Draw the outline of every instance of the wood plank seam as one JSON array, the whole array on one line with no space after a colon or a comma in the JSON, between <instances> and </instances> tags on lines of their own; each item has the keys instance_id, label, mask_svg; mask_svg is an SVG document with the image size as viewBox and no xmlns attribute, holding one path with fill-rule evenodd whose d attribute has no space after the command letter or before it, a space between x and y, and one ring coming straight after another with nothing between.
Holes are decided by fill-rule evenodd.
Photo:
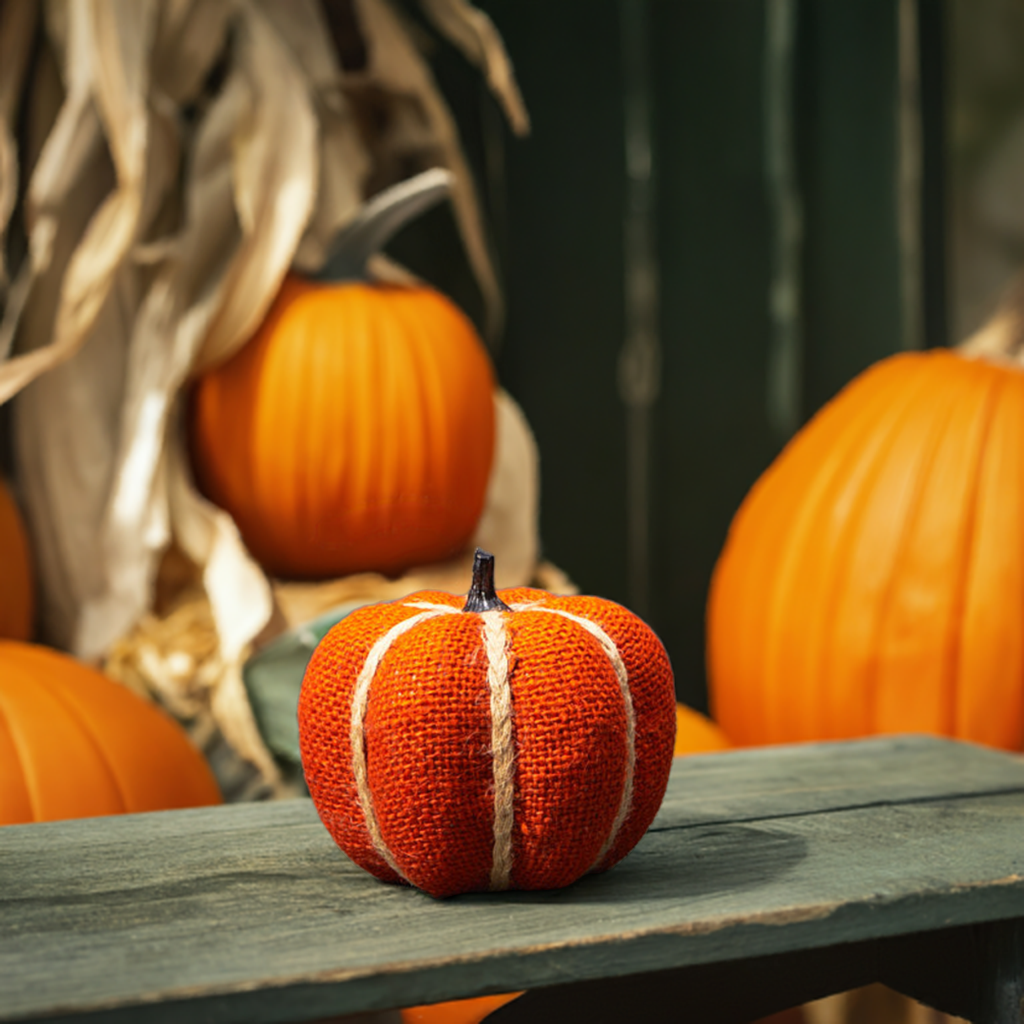
<instances>
[{"instance_id":1,"label":"wood plank seam","mask_svg":"<svg viewBox=\"0 0 1024 1024\"><path fill-rule=\"evenodd\" d=\"M884 800L822 808L782 812L753 816L740 816L728 818L695 819L687 822L660 825L656 822L649 827L648 834L742 823L756 823L798 818L807 818L856 811L966 801L996 796L1015 795L1024 795L1024 786L973 791L968 794L945 794L907 798L902 800Z\"/></svg>"}]
</instances>

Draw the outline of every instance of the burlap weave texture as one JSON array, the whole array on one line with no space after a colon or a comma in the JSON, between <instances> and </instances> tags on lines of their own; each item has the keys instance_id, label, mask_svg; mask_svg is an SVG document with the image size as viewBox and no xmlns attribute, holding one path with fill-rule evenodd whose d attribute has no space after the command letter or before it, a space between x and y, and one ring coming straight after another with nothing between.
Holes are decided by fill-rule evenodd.
<instances>
[{"instance_id":1,"label":"burlap weave texture","mask_svg":"<svg viewBox=\"0 0 1024 1024\"><path fill-rule=\"evenodd\" d=\"M339 623L320 643L307 669L298 713L306 779L324 825L353 861L385 881L407 881L435 896L490 889L500 830L492 713L493 655L484 648L482 614L460 612L464 598L436 592L420 592L395 603L361 608ZM504 636L503 679L511 694L511 859L502 887L545 890L570 884L588 871L610 868L635 845L654 817L663 796L672 759L675 725L675 699L671 669L663 647L646 624L618 605L596 598L555 598L545 592L523 588L500 592L501 599L519 609L500 613ZM368 679L363 722L355 727L365 755L364 800L379 834L375 845L353 766L352 726L358 679L381 638L387 646ZM424 618L388 640L389 632L416 615ZM616 656L629 687L626 693L614 663ZM594 623L590 631L570 616Z\"/></svg>"}]
</instances>

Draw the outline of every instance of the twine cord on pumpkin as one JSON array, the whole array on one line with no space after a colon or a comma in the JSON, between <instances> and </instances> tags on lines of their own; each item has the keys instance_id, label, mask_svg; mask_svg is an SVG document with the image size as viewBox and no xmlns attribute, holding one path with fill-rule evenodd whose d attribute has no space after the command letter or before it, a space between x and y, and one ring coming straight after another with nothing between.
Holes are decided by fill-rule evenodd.
<instances>
[{"instance_id":1,"label":"twine cord on pumpkin","mask_svg":"<svg viewBox=\"0 0 1024 1024\"><path fill-rule=\"evenodd\" d=\"M515 787L515 745L512 716L513 710L510 676L509 641L503 609L481 612L481 637L487 659L487 681L490 699L494 821L490 891L501 891L510 888L513 862L513 846ZM384 841L369 786L364 727L372 681L385 655L398 638L422 622L447 614L460 614L459 608L428 602L409 602L406 607L424 609L392 627L373 644L359 673L352 697L350 737L353 776L367 831L375 852L399 876L409 882ZM612 825L588 871L598 870L612 848L632 808L635 770L636 721L626 666L614 640L593 621L558 608L545 607L541 601L514 605L512 611L527 610L545 612L566 618L590 633L598 642L613 667L623 700L626 760L622 793Z\"/></svg>"},{"instance_id":2,"label":"twine cord on pumpkin","mask_svg":"<svg viewBox=\"0 0 1024 1024\"><path fill-rule=\"evenodd\" d=\"M435 611L447 614L459 614L460 609L452 606L428 602L402 602L404 607L416 608Z\"/></svg>"},{"instance_id":3,"label":"twine cord on pumpkin","mask_svg":"<svg viewBox=\"0 0 1024 1024\"><path fill-rule=\"evenodd\" d=\"M394 872L407 881L383 839L373 805L368 776L364 737L364 722L369 699L370 685L382 660L396 639L420 623L445 613L439 610L427 610L400 622L385 633L371 648L357 679L352 698L350 736L350 743L352 754L352 770L356 785L358 798L369 836L375 850Z\"/></svg>"},{"instance_id":4,"label":"twine cord on pumpkin","mask_svg":"<svg viewBox=\"0 0 1024 1024\"><path fill-rule=\"evenodd\" d=\"M512 705L509 678L508 640L504 622L504 612L496 609L481 613L483 621L482 635L488 662L487 675L490 699L494 792L494 838L490 884L491 892L509 889L512 867L512 836L514 820L514 763L515 755L512 722Z\"/></svg>"},{"instance_id":5,"label":"twine cord on pumpkin","mask_svg":"<svg viewBox=\"0 0 1024 1024\"><path fill-rule=\"evenodd\" d=\"M619 807L608 834L588 872L597 870L613 845L632 807L636 757L635 751L636 735L636 717L629 684L628 672L617 646L611 638L599 625L588 619L560 609L531 603L530 610L558 615L575 622L597 639L612 665L618 681L623 700L625 717L626 759L625 777Z\"/></svg>"}]
</instances>

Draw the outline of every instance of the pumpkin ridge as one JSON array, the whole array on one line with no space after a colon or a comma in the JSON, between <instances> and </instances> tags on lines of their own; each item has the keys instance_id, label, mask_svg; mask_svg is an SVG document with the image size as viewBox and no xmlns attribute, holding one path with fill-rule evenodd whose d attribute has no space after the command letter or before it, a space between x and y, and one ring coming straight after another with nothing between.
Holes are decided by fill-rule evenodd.
<instances>
[{"instance_id":1,"label":"pumpkin ridge","mask_svg":"<svg viewBox=\"0 0 1024 1024\"><path fill-rule=\"evenodd\" d=\"M449 457L444 464L444 493L455 495L454 503L461 508L466 502L464 481L460 479L457 468ZM473 431L476 425L464 423L461 414L458 419L446 419L445 424L451 440L467 449L476 443ZM446 373L457 373L461 375L461 368L449 365L446 369L440 358L440 348L434 357L437 361L439 371L442 375ZM474 521L479 517L483 504L482 500L474 512ZM446 451L454 450L452 445L446 445ZM450 357L443 362L451 363Z\"/></svg>"},{"instance_id":2,"label":"pumpkin ridge","mask_svg":"<svg viewBox=\"0 0 1024 1024\"><path fill-rule=\"evenodd\" d=\"M776 537L799 507L800 488L784 486L793 475L802 478L805 464L817 465L821 461L818 454L847 433L858 420L846 414L842 407L827 404L810 420L820 429L793 437L773 465L758 478L736 512L712 574L708 599L708 674L714 684L709 693L712 711L736 744L750 743L749 737L765 719L768 700L761 687L747 687L744 681L759 677L768 632L766 594L770 594L782 553ZM876 373L865 378L867 417L874 416L873 409L884 404ZM729 698L735 688L743 693L740 701ZM722 624L729 621L729 636L721 636ZM742 643L735 642L734 633L744 638Z\"/></svg>"},{"instance_id":3,"label":"pumpkin ridge","mask_svg":"<svg viewBox=\"0 0 1024 1024\"><path fill-rule=\"evenodd\" d=\"M400 532L404 528L401 522L402 511L402 483L406 478L408 453L402 436L395 427L408 416L409 397L408 389L397 375L397 368L408 365L408 348L400 326L395 320L393 308L389 305L378 312L379 322L375 358L379 369L377 413L379 417L378 448L375 461L377 469L376 485L378 489L375 501L379 507L387 507L389 519L383 528ZM397 306L401 302L390 296Z\"/></svg>"},{"instance_id":4,"label":"pumpkin ridge","mask_svg":"<svg viewBox=\"0 0 1024 1024\"><path fill-rule=\"evenodd\" d=\"M283 471L280 475L268 472L266 460L258 460L257 471L264 497L259 504L265 509L269 503L280 503L283 496L287 499L281 511L282 518L296 534L304 530L305 520L304 510L308 480L304 472L306 466L299 456L302 436L310 431L313 420L310 414L313 398L307 390L308 379L312 376L323 376L315 372L320 350L326 341L318 338L318 343L302 345L302 357L306 365L300 369L295 350L301 346L281 343L280 336L275 334L276 343L271 350L278 371L270 376L279 378L286 390L279 401L265 403L268 431L279 436L277 444L284 446ZM310 317L316 296L307 291L289 313L298 320L297 328L304 334L318 329ZM279 419L287 412L289 422L282 424Z\"/></svg>"},{"instance_id":5,"label":"pumpkin ridge","mask_svg":"<svg viewBox=\"0 0 1024 1024\"><path fill-rule=\"evenodd\" d=\"M47 691L50 695L62 708L70 720L74 722L82 734L97 753L98 762L113 783L113 789L121 804L122 812L126 813L130 811L126 794L106 750L93 730L86 717L81 714L73 702L69 700L60 688L54 685L42 675L33 676L32 683Z\"/></svg>"},{"instance_id":6,"label":"pumpkin ridge","mask_svg":"<svg viewBox=\"0 0 1024 1024\"><path fill-rule=\"evenodd\" d=\"M283 390L276 402L298 411L296 431L283 462L282 476L295 491L291 506L291 525L287 534L282 531L270 543L283 552L276 559L292 562L302 572L291 574L309 577L311 570L307 557L301 554L293 536L308 536L319 540L331 534L331 523L322 521L322 511L318 511L316 496L322 492L330 492L335 502L343 500L338 494L338 481L343 478L344 466L339 454L345 446L338 436L346 432L347 395L342 390L332 390L332 382L347 380L347 347L341 342L350 308L328 321L321 310L323 295L312 289L293 302L289 311L297 320L293 337L284 339L290 352L280 374L266 376L268 391L274 376L280 377L274 386ZM253 444L254 454L263 450L263 443Z\"/></svg>"},{"instance_id":7,"label":"pumpkin ridge","mask_svg":"<svg viewBox=\"0 0 1024 1024\"><path fill-rule=\"evenodd\" d=\"M265 544L259 525L262 508L262 495L259 477L258 446L252 440L259 436L259 420L265 415L263 394L256 387L261 366L270 358L268 337L260 332L251 348L243 346L229 363L239 371L234 375L214 373L200 393L202 420L199 440L194 441L201 486L214 502L223 507L244 510L236 513L248 549L257 557L263 557ZM247 388L256 390L256 399L249 408L234 415L237 394ZM238 453L235 458L217 458L207 441L210 436L218 437L226 449ZM280 309L272 312L275 322L281 319Z\"/></svg>"},{"instance_id":8,"label":"pumpkin ridge","mask_svg":"<svg viewBox=\"0 0 1024 1024\"><path fill-rule=\"evenodd\" d=\"M872 446L870 437L865 447L868 451L862 478L856 487L851 507L835 546L839 553L829 574L822 619L823 632L817 653L816 665L812 679L831 678L829 663L835 656L836 649L842 646L835 633L844 620L840 603L849 595L848 584L858 540L865 528L865 521L894 449L909 418L914 416L916 400L931 387L931 376L926 372L919 375L912 389L903 389L904 401L896 414L880 429L876 428L877 442ZM843 738L870 731L870 716L862 714L860 722L851 720L850 704L836 699L835 689L816 686L815 690L822 698L822 706L817 710L827 723L825 733L832 738Z\"/></svg>"},{"instance_id":9,"label":"pumpkin ridge","mask_svg":"<svg viewBox=\"0 0 1024 1024\"><path fill-rule=\"evenodd\" d=\"M465 356L458 356L457 348L462 348L473 327L467 316L437 292L429 294L438 315L430 320L428 353L435 365L435 371L441 379L455 375L461 391L486 387L486 415L482 420L478 414L471 417L467 407L444 402L444 409L451 408L455 415L442 417L446 433L443 494L451 496L451 504L462 515L463 533L470 537L482 513L486 497L486 485L482 490L474 487L471 474L461 471L451 458L450 452L462 450L476 456L472 461L473 472L488 481L494 459L496 428L492 412L494 397L494 371L488 352L481 346L472 350L487 381L486 386L475 382L475 375L467 371ZM481 445L486 446L486 455L479 462ZM447 323L439 322L443 315Z\"/></svg>"},{"instance_id":10,"label":"pumpkin ridge","mask_svg":"<svg viewBox=\"0 0 1024 1024\"><path fill-rule=\"evenodd\" d=\"M398 409L392 422L402 423L407 431L399 448L403 463L396 477L414 497L430 492L429 468L433 463L433 452L437 446L436 435L437 427L435 415L426 381L429 368L425 368L425 348L429 359L429 343L426 347L421 342L421 332L425 329L423 325L418 326L416 317L409 314L409 306L402 295L389 308L396 338L401 346L404 362L411 368L406 378L407 394L403 396L406 408ZM409 414L409 409L415 406L419 413L414 420Z\"/></svg>"},{"instance_id":11,"label":"pumpkin ridge","mask_svg":"<svg viewBox=\"0 0 1024 1024\"><path fill-rule=\"evenodd\" d=\"M792 514L793 528L787 532L782 543L776 542L775 570L766 591L764 621L764 644L755 646L763 658L763 717L771 736L777 739L803 735L804 723L797 723L795 730L791 723L780 718L781 709L794 703L801 707L808 696L807 688L797 685L800 696L797 702L780 701L776 695L794 687L783 637L785 610L790 605L790 594L799 591L806 573L805 562L813 550L810 538L823 510L828 508L837 488L842 488L849 465L859 458L865 445L877 431L880 418L891 421L899 416L921 390L919 384L898 404L894 403L883 381L876 378L873 401L868 401L852 415L838 421L838 428L832 436L824 461L816 467Z\"/></svg>"},{"instance_id":12,"label":"pumpkin ridge","mask_svg":"<svg viewBox=\"0 0 1024 1024\"><path fill-rule=\"evenodd\" d=\"M418 331L414 330L416 317L406 302L396 302L392 308L392 316L401 327L410 361L415 365L414 388L422 413L418 421L422 426L417 439L419 446L419 471L417 475L418 494L433 497L435 493L450 494L447 455L449 446L444 443L449 429L443 392L443 369L440 365L433 335L429 330L429 319ZM435 455L438 450L444 451L446 458L439 464ZM442 436L438 437L440 425Z\"/></svg>"},{"instance_id":13,"label":"pumpkin ridge","mask_svg":"<svg viewBox=\"0 0 1024 1024\"><path fill-rule=\"evenodd\" d=\"M622 698L625 723L626 766L620 802L607 836L587 873L599 871L603 862L613 846L632 808L634 782L636 766L636 720L627 668L616 644L603 628L594 621L558 608L548 608L539 603L527 607L534 611L561 616L577 624L595 638L608 658L619 684Z\"/></svg>"},{"instance_id":14,"label":"pumpkin ridge","mask_svg":"<svg viewBox=\"0 0 1024 1024\"><path fill-rule=\"evenodd\" d=\"M819 634L805 698L815 697L799 739L815 738L814 722L826 721L825 734L836 739L861 734L870 730L870 719L861 712L859 722L850 711L851 704L836 700L836 687L821 687L819 680L833 677L828 663L836 657L835 651L843 646L836 632L846 620L841 608L842 601L849 596L848 580L854 563L854 552L876 493L882 483L888 462L909 418L914 415L917 400L932 386L932 378L944 369L942 362L925 362L924 371L917 374L909 387L894 381L898 399L890 404L891 415L875 423L851 454L839 481L840 487L851 491L850 506L833 544L834 559L824 576L825 584L819 619ZM909 358L922 359L921 355L915 354Z\"/></svg>"},{"instance_id":15,"label":"pumpkin ridge","mask_svg":"<svg viewBox=\"0 0 1024 1024\"><path fill-rule=\"evenodd\" d=\"M494 443L493 369L469 319L433 289L351 283L310 292L291 281L282 291L274 314L226 366L200 379L192 409L191 450L199 481L206 495L232 515L249 550L271 575L299 579L372 571L388 574L453 556L470 538L485 501Z\"/></svg>"},{"instance_id":16,"label":"pumpkin ridge","mask_svg":"<svg viewBox=\"0 0 1024 1024\"><path fill-rule=\"evenodd\" d=\"M417 443L419 447L419 472L417 478L417 499L427 497L430 502L437 501L437 496L454 495L456 489L451 478L450 454L452 450L449 436L453 431L450 415L452 405L445 397L445 371L433 320L429 317L420 327L419 332L414 332L416 321L415 309L405 302L395 304L394 313L400 324L407 348L416 367L416 374L413 380L415 391L423 414L419 419ZM445 457L439 462L436 454L439 450Z\"/></svg>"},{"instance_id":17,"label":"pumpkin ridge","mask_svg":"<svg viewBox=\"0 0 1024 1024\"><path fill-rule=\"evenodd\" d=\"M495 848L495 767L487 652L482 639L482 621L478 614L441 614L399 637L382 660L374 676L365 722L368 773L382 836L407 880L436 895L446 894L454 876L472 877L476 891L490 890Z\"/></svg>"},{"instance_id":18,"label":"pumpkin ridge","mask_svg":"<svg viewBox=\"0 0 1024 1024\"><path fill-rule=\"evenodd\" d=\"M991 373L991 379L986 391L983 410L979 415L982 421L977 442L978 456L972 460L969 498L965 502L967 512L964 534L961 540L961 555L957 562L957 578L954 585L951 640L946 672L946 685L948 714L947 735L956 735L960 657L964 638L967 591L975 549L982 475L988 452L988 442L992 432L1000 399L1008 379L1000 372Z\"/></svg>"},{"instance_id":19,"label":"pumpkin ridge","mask_svg":"<svg viewBox=\"0 0 1024 1024\"><path fill-rule=\"evenodd\" d=\"M876 653L867 668L865 676L865 702L872 733L884 727L881 708L883 663L877 652L882 651L885 635L892 626L898 587L906 575L905 565L910 556L915 535L919 530L919 519L926 510L925 496L943 444L956 412L956 390L960 390L961 380L955 369L948 363L941 364L945 380L936 382L921 399L935 410L927 426L927 437L921 445L921 470L915 481L913 491L907 502L907 512L900 529L896 549L880 600L869 649ZM943 403L936 387L942 388L944 383L947 396L953 401ZM942 352L942 356L959 361L961 357Z\"/></svg>"},{"instance_id":20,"label":"pumpkin ridge","mask_svg":"<svg viewBox=\"0 0 1024 1024\"><path fill-rule=\"evenodd\" d=\"M372 295L364 294L362 284L346 286L351 289L353 320L350 329L356 342L350 349L351 364L347 398L350 412L346 420L347 431L350 435L350 459L344 474L344 502L352 517L353 533L364 536L376 497L371 491L373 476L373 449L365 438L379 436L382 426L377 405L369 400L379 382L379 366L376 358L381 342L382 325L371 314Z\"/></svg>"},{"instance_id":21,"label":"pumpkin ridge","mask_svg":"<svg viewBox=\"0 0 1024 1024\"><path fill-rule=\"evenodd\" d=\"M927 484L927 476L946 425L951 415L947 409L943 415L939 415L929 424L927 442L921 446L920 470L915 479L912 494L908 497L907 510L900 529L888 575L883 587L874 618L868 649L874 653L865 669L864 683L864 701L867 719L870 723L871 732L877 731L880 695L880 660L877 653L893 601L900 570L910 545L915 519L921 507Z\"/></svg>"},{"instance_id":22,"label":"pumpkin ridge","mask_svg":"<svg viewBox=\"0 0 1024 1024\"><path fill-rule=\"evenodd\" d=\"M306 446L310 454L309 459L297 459L293 462L296 491L294 510L294 527L304 533L316 529L313 512L314 504L313 494L318 482L331 478L327 465L330 459L330 450L337 446L332 430L322 428L326 416L320 411L341 397L330 393L330 381L344 379L344 360L344 347L337 343L335 335L316 345L292 346L302 349L306 365L294 368L291 380L306 382L306 391L300 406L303 410L301 446ZM303 328L307 332L319 328L307 321ZM337 335L336 327L330 334Z\"/></svg>"},{"instance_id":23,"label":"pumpkin ridge","mask_svg":"<svg viewBox=\"0 0 1024 1024\"><path fill-rule=\"evenodd\" d=\"M599 869L603 872L613 866L634 846L654 817L664 792L671 764L678 717L669 658L657 636L645 622L615 602L591 597L560 597L551 595L550 605L573 611L601 624L618 648L630 675L630 692L637 718L636 747L636 770L634 780L633 807L622 827L621 832ZM618 792L609 796L613 809ZM615 686L617 681L612 671L610 683ZM610 668L605 655L604 666Z\"/></svg>"},{"instance_id":24,"label":"pumpkin ridge","mask_svg":"<svg viewBox=\"0 0 1024 1024\"><path fill-rule=\"evenodd\" d=\"M374 807L369 779L365 744L364 725L373 678L387 653L398 638L421 623L445 613L438 611L425 611L402 620L393 626L373 644L357 677L351 698L350 725L350 745L352 753L352 769L360 805L367 831L376 852L399 877L409 881L398 866L392 853L384 841Z\"/></svg>"},{"instance_id":25,"label":"pumpkin ridge","mask_svg":"<svg viewBox=\"0 0 1024 1024\"><path fill-rule=\"evenodd\" d=\"M1024 695L1020 682L1024 672L1024 627L1018 611L1024 604L1024 561L1019 528L1024 512L1024 373L1003 373L1004 387L990 434L986 439L984 464L980 475L975 532L977 540L964 590L965 603L957 666L958 678L955 735L1004 749L1019 750L1024 746ZM1000 601L992 602L991 594L1000 594ZM992 708L1000 708L1000 714L993 715Z\"/></svg>"},{"instance_id":26,"label":"pumpkin ridge","mask_svg":"<svg viewBox=\"0 0 1024 1024\"><path fill-rule=\"evenodd\" d=\"M38 798L30 782L25 770L25 765L27 758L27 750L16 729L4 702L4 691L0 688L0 731L4 732L9 738L11 747L14 753L14 764L22 783L21 790L29 810L28 822L38 820L39 811L38 806Z\"/></svg>"},{"instance_id":27,"label":"pumpkin ridge","mask_svg":"<svg viewBox=\"0 0 1024 1024\"><path fill-rule=\"evenodd\" d=\"M256 557L275 565L279 557L271 540L265 536L261 523L268 501L277 497L285 507L285 515L290 519L295 515L289 487L273 478L265 460L259 458L259 452L269 442L287 461L293 449L294 406L291 375L282 372L275 342L278 335L261 331L255 340L251 357L243 364L246 371L244 380L229 381L225 389L237 394L250 387L255 393L255 400L246 412L245 430L239 441L243 467L239 469L243 488L229 507L241 507L244 511L246 541ZM287 332L294 331L295 308L283 309L278 321ZM269 387L263 382L271 377L280 380L284 390L283 400L273 401ZM248 355L244 346L239 352Z\"/></svg>"},{"instance_id":28,"label":"pumpkin ridge","mask_svg":"<svg viewBox=\"0 0 1024 1024\"><path fill-rule=\"evenodd\" d=\"M318 409L310 410L312 423L321 425L314 428L324 441L327 457L318 476L310 481L309 500L310 504L309 521L312 529L319 530L324 528L317 520L315 493L326 483L334 501L340 506L351 499L345 452L351 450L350 436L353 431L352 392L355 388L355 375L352 368L352 349L342 341L343 328L339 323L332 341L332 366L329 378L326 370L324 374L325 391L329 382L340 382L333 394L326 395L324 400L327 408L333 410L329 418ZM331 428L323 429L324 422L330 422ZM333 523L327 528L335 529Z\"/></svg>"},{"instance_id":29,"label":"pumpkin ridge","mask_svg":"<svg viewBox=\"0 0 1024 1024\"><path fill-rule=\"evenodd\" d=\"M600 639L564 614L543 614L539 608L506 615L515 668L511 678L516 730L515 861L512 888L522 889L559 887L596 870L597 858L621 810L626 770L623 708L620 684ZM556 836L564 835L568 840L560 850Z\"/></svg>"}]
</instances>

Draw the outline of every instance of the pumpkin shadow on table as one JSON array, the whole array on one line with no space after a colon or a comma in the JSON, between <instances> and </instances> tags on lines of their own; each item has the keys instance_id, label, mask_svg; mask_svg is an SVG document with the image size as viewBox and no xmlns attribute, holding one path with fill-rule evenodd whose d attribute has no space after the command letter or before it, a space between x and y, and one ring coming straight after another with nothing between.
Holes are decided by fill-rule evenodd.
<instances>
[{"instance_id":1,"label":"pumpkin shadow on table","mask_svg":"<svg viewBox=\"0 0 1024 1024\"><path fill-rule=\"evenodd\" d=\"M708 820L650 829L635 850L609 871L588 877L562 890L505 893L500 898L510 904L545 904L579 908L635 903L642 919L644 906L662 905L667 901L686 901L699 917L701 901L714 902L716 913L728 905L737 910L743 901L729 896L768 886L791 871L807 857L807 839L778 829ZM721 989L713 1004L706 1004L702 993L688 992L689 1008L680 1008L678 991L657 973L601 981L583 1011L578 1013L583 993L579 985L530 992L491 1013L485 1020L546 1024L584 1018L594 1021L720 1020ZM763 1011L746 1016L739 1011L728 1020L749 1020ZM470 895L456 900L474 900ZM477 896L478 901L495 897Z\"/></svg>"},{"instance_id":2,"label":"pumpkin shadow on table","mask_svg":"<svg viewBox=\"0 0 1024 1024\"><path fill-rule=\"evenodd\" d=\"M685 825L650 829L637 848L607 872L586 877L566 888L554 890L515 891L502 894L500 898L514 903L564 903L568 904L611 903L679 898L694 899L732 892L745 891L765 886L794 869L807 855L807 843L803 837L762 827L716 822L690 821ZM495 900L494 894L471 894L453 898L458 901ZM681 844L678 832L689 833Z\"/></svg>"}]
</instances>

